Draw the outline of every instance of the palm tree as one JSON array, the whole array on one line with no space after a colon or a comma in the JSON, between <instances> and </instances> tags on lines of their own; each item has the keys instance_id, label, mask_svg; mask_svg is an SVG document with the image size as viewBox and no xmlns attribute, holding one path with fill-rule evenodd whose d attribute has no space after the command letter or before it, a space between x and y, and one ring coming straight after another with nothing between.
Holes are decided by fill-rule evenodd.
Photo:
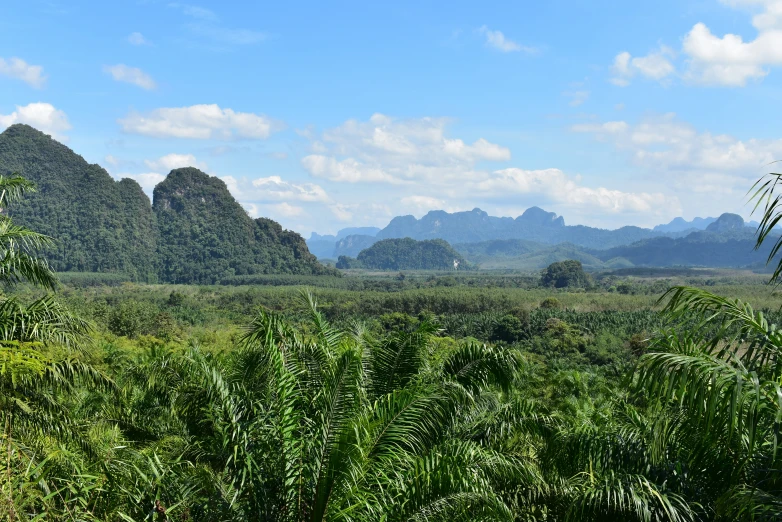
<instances>
[{"instance_id":1,"label":"palm tree","mask_svg":"<svg viewBox=\"0 0 782 522\"><path fill-rule=\"evenodd\" d=\"M73 389L75 384L85 379L95 383L103 380L97 372L75 360L50 356L45 348L52 345L75 346L85 339L90 325L71 314L48 295L25 305L16 298L0 294L0 424L2 428L3 458L6 470L2 477L2 497L0 511L10 520L16 519L27 498L40 496L40 489L31 488L31 477L42 478L42 460L34 456L37 441L48 435L67 436L71 433L67 411L58 399L61 393ZM25 281L46 290L55 290L58 280L45 259L36 256L37 251L52 244L51 238L14 224L7 215L0 215L0 282L6 286ZM34 185L20 176L0 176L0 207L6 207L34 189ZM25 470L18 474L11 471Z\"/></svg>"},{"instance_id":2,"label":"palm tree","mask_svg":"<svg viewBox=\"0 0 782 522\"><path fill-rule=\"evenodd\" d=\"M58 283L55 275L44 258L36 257L34 252L53 245L53 240L48 236L33 231L23 226L14 225L10 216L0 214L0 282L7 284L14 284L25 280L37 286L53 291ZM0 175L0 212L4 211L6 206L15 202L22 198L26 193L35 191L35 184L17 175L7 176Z\"/></svg>"},{"instance_id":3,"label":"palm tree","mask_svg":"<svg viewBox=\"0 0 782 522\"><path fill-rule=\"evenodd\" d=\"M688 496L702 518L722 520L777 520L782 510L782 460L780 433L782 422L782 332L761 313L740 300L728 299L697 288L675 286L662 297L668 328L654 339L651 352L641 357L633 377L632 388L643 395L659 412L662 445L658 445L678 467L679 492ZM770 264L782 246L782 238L775 230L782 219L782 204L777 191L782 175L774 173L756 182L751 192L755 210L762 209L763 215L758 230L756 249L769 239L775 241L768 258ZM771 280L777 284L782 278L782 263L780 259Z\"/></svg>"},{"instance_id":4,"label":"palm tree","mask_svg":"<svg viewBox=\"0 0 782 522\"><path fill-rule=\"evenodd\" d=\"M392 334L382 339L375 339L357 325L347 331L333 327L319 312L312 294L303 295L312 335L301 335L279 316L262 310L247 330L237 351L222 359L192 347L178 369L151 380L175 385L175 391L167 394L170 408L181 424L181 439L189 441L182 453L192 466L180 469L179 486L163 492L162 502L199 520L359 521L372 520L511 520L512 514L496 486L505 483L518 483L537 474L526 460L497 452L478 438L460 435L490 402L485 397L510 386L520 364L517 352L466 344L435 363L430 356L430 340L438 329L426 321L413 332ZM150 506L156 489L151 481L140 504ZM140 520L147 514L138 509L125 515Z\"/></svg>"}]
</instances>

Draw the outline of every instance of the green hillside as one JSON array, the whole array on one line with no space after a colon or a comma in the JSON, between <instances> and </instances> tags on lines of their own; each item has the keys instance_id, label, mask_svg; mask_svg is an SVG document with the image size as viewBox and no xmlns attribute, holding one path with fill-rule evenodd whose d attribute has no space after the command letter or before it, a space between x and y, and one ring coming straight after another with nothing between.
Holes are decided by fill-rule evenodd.
<instances>
[{"instance_id":1,"label":"green hillside","mask_svg":"<svg viewBox=\"0 0 782 522\"><path fill-rule=\"evenodd\" d=\"M56 240L55 246L45 253L55 270L65 272L113 272L125 274L132 280L180 283L215 283L228 278L274 273L316 275L336 272L321 265L309 251L302 237L265 218L253 220L233 198L222 181L191 168L175 170L154 190L154 205L134 180L115 181L101 166L90 164L67 147L27 125L13 125L0 134L0 174L17 173L36 183L38 190L13 206L10 213L17 222L51 236Z\"/></svg>"},{"instance_id":2,"label":"green hillside","mask_svg":"<svg viewBox=\"0 0 782 522\"><path fill-rule=\"evenodd\" d=\"M357 259L341 256L336 268L365 268L381 270L449 270L454 269L454 262L458 263L460 270L468 267L464 257L455 250L444 240L429 240L419 241L408 238L402 239L388 239L377 242L359 253Z\"/></svg>"},{"instance_id":3,"label":"green hillside","mask_svg":"<svg viewBox=\"0 0 782 522\"><path fill-rule=\"evenodd\" d=\"M253 220L233 198L222 180L212 177L194 168L175 169L155 188L153 209L158 220L160 271L162 280L178 283L211 283L236 276L275 273L314 275L332 273L310 254L302 237L294 232L284 231L276 222L263 218Z\"/></svg>"},{"instance_id":4,"label":"green hillside","mask_svg":"<svg viewBox=\"0 0 782 522\"><path fill-rule=\"evenodd\" d=\"M136 182L129 179L115 181L101 166L88 164L83 158L48 136L26 125L12 125L0 135L0 174L17 173L36 183L39 190L13 206L10 213L17 222L58 239L56 246L45 253L56 271L115 271L128 273L143 281L156 278L156 258L157 232L154 215L148 198Z\"/></svg>"}]
</instances>

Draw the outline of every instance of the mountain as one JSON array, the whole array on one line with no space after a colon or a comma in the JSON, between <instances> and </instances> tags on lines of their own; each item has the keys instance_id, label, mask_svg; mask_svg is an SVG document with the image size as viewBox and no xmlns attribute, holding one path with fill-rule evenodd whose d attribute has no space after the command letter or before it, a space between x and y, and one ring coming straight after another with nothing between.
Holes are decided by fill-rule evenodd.
<instances>
[{"instance_id":1,"label":"mountain","mask_svg":"<svg viewBox=\"0 0 782 522\"><path fill-rule=\"evenodd\" d=\"M352 260L346 256L340 257L337 268L348 268L359 267L380 270L454 270L454 264L458 264L462 268L468 268L464 258L445 241L439 239L418 241L409 238L380 240L370 247L360 252L356 260Z\"/></svg>"},{"instance_id":2,"label":"mountain","mask_svg":"<svg viewBox=\"0 0 782 522\"><path fill-rule=\"evenodd\" d=\"M659 237L601 251L591 251L592 254L604 261L620 257L625 259L638 266L656 266L661 267L678 266L733 267L737 268L748 267L758 268L764 266L774 241L766 241L759 250L755 250L756 238L754 228L747 226L740 216L733 214L723 214L702 231L693 232L682 238Z\"/></svg>"},{"instance_id":3,"label":"mountain","mask_svg":"<svg viewBox=\"0 0 782 522\"><path fill-rule=\"evenodd\" d=\"M9 208L9 213L17 222L57 239L56 247L44 253L56 271L115 271L127 273L140 280L155 280L157 268L156 264L157 226L149 199L135 181L128 179L116 181L101 166L88 164L83 158L50 137L26 125L17 124L9 127L0 134L0 175L17 173L36 183L37 190Z\"/></svg>"},{"instance_id":4,"label":"mountain","mask_svg":"<svg viewBox=\"0 0 782 522\"><path fill-rule=\"evenodd\" d=\"M402 216L394 218L389 225L377 234L377 239L409 237L417 240L440 238L454 244L480 242L499 239L519 239L549 244L568 242L585 248L609 248L660 235L652 230L629 226L614 230L606 230L581 225L575 226L566 226L563 218L533 206L517 218L489 216L486 212L476 208L471 211L449 213L441 210L431 211L419 220L412 216Z\"/></svg>"},{"instance_id":5,"label":"mountain","mask_svg":"<svg viewBox=\"0 0 782 522\"><path fill-rule=\"evenodd\" d=\"M355 257L362 249L371 245L374 241L361 240L362 247L357 250L351 247L353 240L338 246L342 241L352 236L360 236L363 238L373 238L381 229L376 227L350 227L342 229L335 235L321 235L313 232L307 244L311 252L319 258L336 258L342 255L347 255Z\"/></svg>"},{"instance_id":6,"label":"mountain","mask_svg":"<svg viewBox=\"0 0 782 522\"><path fill-rule=\"evenodd\" d=\"M264 218L252 219L231 195L223 181L193 168L184 168L171 171L165 180L155 187L153 197L153 208L158 221L160 270L162 280L177 283L209 284L234 276L274 273L299 274L323 274L330 271L317 262L315 256L309 252L303 238L294 232L285 231L275 222Z\"/></svg>"},{"instance_id":7,"label":"mountain","mask_svg":"<svg viewBox=\"0 0 782 522\"><path fill-rule=\"evenodd\" d=\"M350 235L336 242L333 249L333 254L334 258L345 256L355 257L363 250L370 247L379 240L378 237L366 235Z\"/></svg>"},{"instance_id":8,"label":"mountain","mask_svg":"<svg viewBox=\"0 0 782 522\"><path fill-rule=\"evenodd\" d=\"M605 262L586 249L569 243L563 243L552 245L522 240L495 240L478 243L455 244L453 248L463 255L469 263L478 265L482 269L503 269L536 270L544 268L553 263L568 260L578 260L586 267L593 270L614 267L621 267L634 266L629 261L621 259L613 259Z\"/></svg>"},{"instance_id":9,"label":"mountain","mask_svg":"<svg viewBox=\"0 0 782 522\"><path fill-rule=\"evenodd\" d=\"M710 217L704 218L696 217L691 221L687 221L681 217L676 217L670 223L658 225L653 228L653 231L664 233L672 233L696 230L705 230L707 226L716 221L716 218Z\"/></svg>"},{"instance_id":10,"label":"mountain","mask_svg":"<svg viewBox=\"0 0 782 522\"><path fill-rule=\"evenodd\" d=\"M340 240L352 235L376 236L381 229L377 227L350 227L339 230L336 236L336 240Z\"/></svg>"},{"instance_id":11,"label":"mountain","mask_svg":"<svg viewBox=\"0 0 782 522\"><path fill-rule=\"evenodd\" d=\"M742 217L736 214L726 213L721 215L718 219L713 222L706 227L706 231L719 234L728 232L741 231L747 227Z\"/></svg>"},{"instance_id":12,"label":"mountain","mask_svg":"<svg viewBox=\"0 0 782 522\"><path fill-rule=\"evenodd\" d=\"M599 269L644 266L654 267L693 266L743 268L762 268L770 251L770 244L759 251L754 250L756 239L754 227L748 226L741 217L735 214L723 214L706 225L705 230L691 232L681 237L655 237L607 249L591 249L569 243L562 243L552 246L541 243L521 240L495 240L477 243L457 244L453 247L465 256L468 262L478 264L483 269L515 269L530 270L542 268L551 263L568 259L580 260L589 269Z\"/></svg>"},{"instance_id":13,"label":"mountain","mask_svg":"<svg viewBox=\"0 0 782 522\"><path fill-rule=\"evenodd\" d=\"M10 208L8 213L18 222L55 238L56 246L45 254L57 271L124 272L137 280L179 283L215 283L226 277L266 273L319 274L336 272L319 264L299 234L282 230L279 224L264 218L252 220L230 194L222 181L191 168L174 170L155 190L152 204L136 182L129 179L115 181L101 166L89 164L80 156L48 136L26 125L13 125L0 134L0 174L18 173L37 184L38 190Z\"/></svg>"},{"instance_id":14,"label":"mountain","mask_svg":"<svg viewBox=\"0 0 782 522\"><path fill-rule=\"evenodd\" d=\"M493 240L475 243L461 243L453 245L454 249L458 251L469 259L478 258L507 257L517 257L541 250L547 247L547 245L535 242L517 239L510 239L506 240Z\"/></svg>"},{"instance_id":15,"label":"mountain","mask_svg":"<svg viewBox=\"0 0 782 522\"><path fill-rule=\"evenodd\" d=\"M306 240L309 251L319 259L326 259L335 258L334 251L336 243L336 236L332 235L321 235L313 232L310 238Z\"/></svg>"}]
</instances>

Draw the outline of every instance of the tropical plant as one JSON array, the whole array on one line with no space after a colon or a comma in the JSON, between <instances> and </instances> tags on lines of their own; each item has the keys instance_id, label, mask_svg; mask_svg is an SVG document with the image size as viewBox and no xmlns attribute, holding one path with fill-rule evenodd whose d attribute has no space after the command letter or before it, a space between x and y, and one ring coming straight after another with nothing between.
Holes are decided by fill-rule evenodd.
<instances>
[{"instance_id":1,"label":"tropical plant","mask_svg":"<svg viewBox=\"0 0 782 522\"><path fill-rule=\"evenodd\" d=\"M31 488L35 482L46 483L42 476L46 460L33 456L41 447L40 442L47 437L70 438L75 436L67 410L57 397L60 393L72 389L85 379L94 383L103 381L100 375L87 365L46 352L50 346L73 346L82 341L89 328L88 324L69 313L49 295L25 305L15 298L0 294L0 420L5 471L0 478L2 493L0 512L10 520L21 518L28 499L41 495L41 488ZM0 279L6 286L23 281L50 290L56 288L57 278L44 259L36 257L35 250L52 245L51 239L26 228L14 225L7 215L0 217ZM20 176L0 176L0 206L4 207L16 201L35 187ZM21 473L13 473L13 469L21 469Z\"/></svg>"},{"instance_id":2,"label":"tropical plant","mask_svg":"<svg viewBox=\"0 0 782 522\"><path fill-rule=\"evenodd\" d=\"M515 474L524 464L478 443L451 437L463 419L475 414L481 393L492 385L505 386L513 380L519 361L515 352L467 344L435 364L430 362L429 341L437 328L424 321L412 332L396 332L378 341L357 326L351 330L335 329L318 311L314 298L308 293L305 298L313 335L302 336L277 315L262 310L245 333L238 350L223 361L192 348L185 359L170 403L192 443L186 454L193 456L193 466L204 466L221 486L191 492L191 497L166 499L199 520L374 520L511 519L510 510L492 486L496 476Z\"/></svg>"}]
</instances>

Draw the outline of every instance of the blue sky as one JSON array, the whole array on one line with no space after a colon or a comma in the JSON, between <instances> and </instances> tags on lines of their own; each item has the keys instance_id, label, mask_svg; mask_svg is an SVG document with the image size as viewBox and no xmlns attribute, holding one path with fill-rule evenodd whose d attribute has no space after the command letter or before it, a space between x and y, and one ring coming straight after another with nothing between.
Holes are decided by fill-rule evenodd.
<instances>
[{"instance_id":1,"label":"blue sky","mask_svg":"<svg viewBox=\"0 0 782 522\"><path fill-rule=\"evenodd\" d=\"M743 0L483 2L297 2L31 1L0 4L0 129L17 122L28 123L58 138L117 178L134 177L149 194L171 168L192 165L221 178L252 216L268 216L303 234L333 232L345 226L385 225L395 215L481 208L495 215L517 215L532 204L564 215L567 222L612 228L627 224L651 226L681 215L687 218L733 212L750 215L745 193L771 160L782 159L782 134L778 123L782 78L782 0Z\"/></svg>"}]
</instances>

